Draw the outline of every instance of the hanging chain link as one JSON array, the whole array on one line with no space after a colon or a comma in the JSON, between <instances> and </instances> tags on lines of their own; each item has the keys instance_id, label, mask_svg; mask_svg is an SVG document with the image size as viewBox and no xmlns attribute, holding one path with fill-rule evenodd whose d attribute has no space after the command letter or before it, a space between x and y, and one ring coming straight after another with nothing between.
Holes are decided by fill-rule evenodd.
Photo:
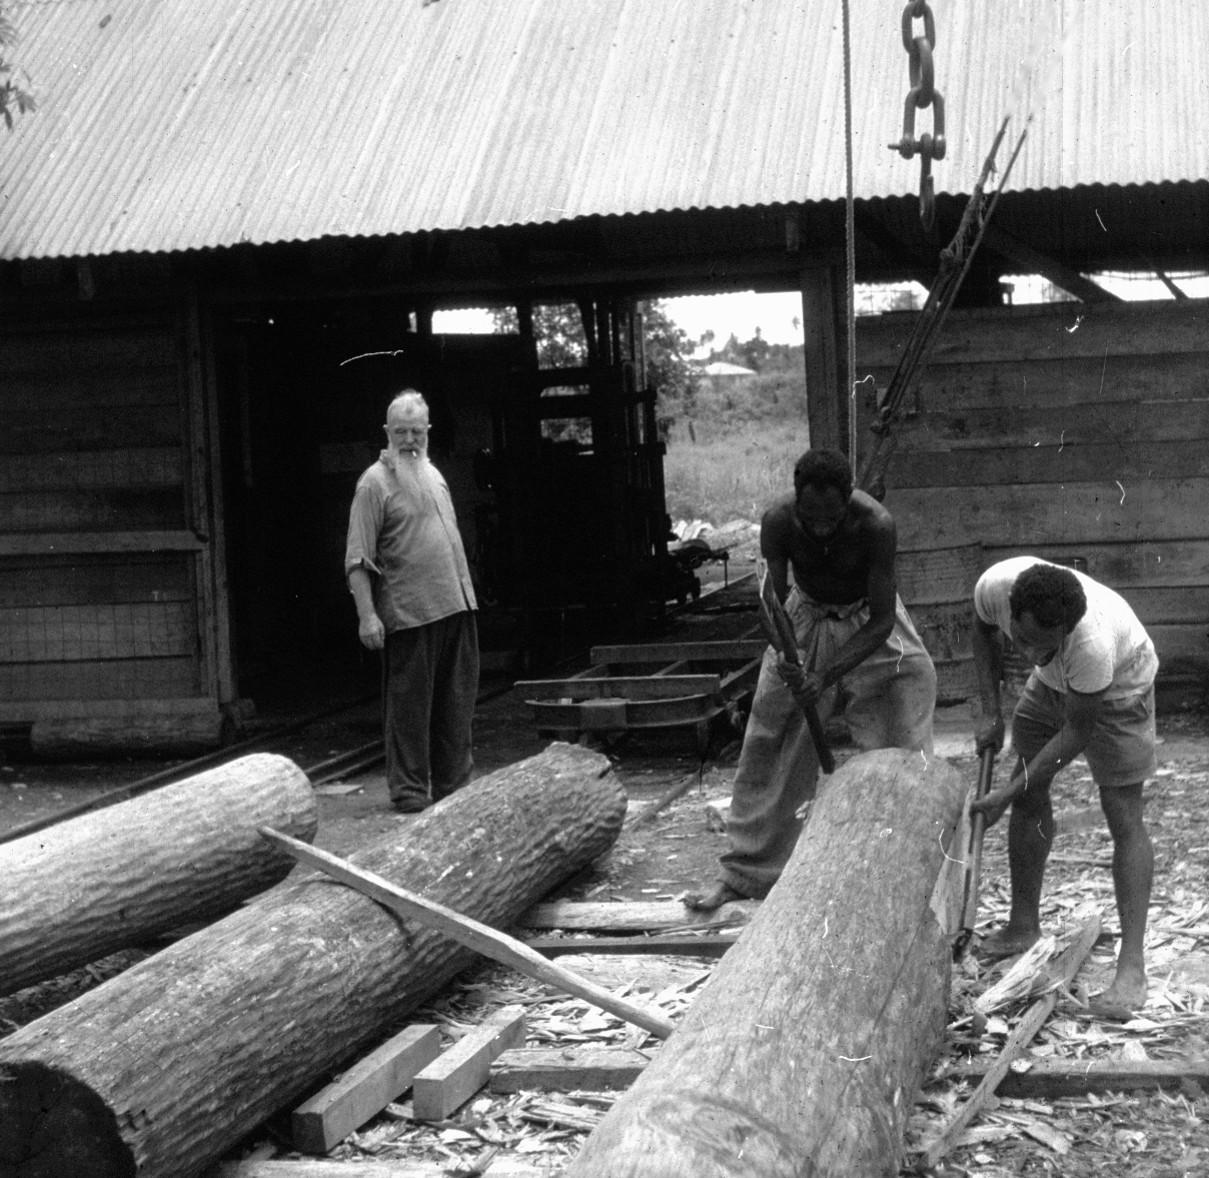
<instances>
[{"instance_id":1,"label":"hanging chain link","mask_svg":"<svg viewBox=\"0 0 1209 1178\"><path fill-rule=\"evenodd\" d=\"M902 40L909 59L909 90L905 100L901 140L887 145L908 160L918 153L921 161L920 186L920 216L925 229L931 229L935 215L935 202L931 163L944 158L946 147L943 97L935 85L933 59L935 40L935 20L927 0L908 0L901 16ZM915 111L932 107L932 132L915 137ZM915 36L913 21L923 19L923 36Z\"/></svg>"}]
</instances>

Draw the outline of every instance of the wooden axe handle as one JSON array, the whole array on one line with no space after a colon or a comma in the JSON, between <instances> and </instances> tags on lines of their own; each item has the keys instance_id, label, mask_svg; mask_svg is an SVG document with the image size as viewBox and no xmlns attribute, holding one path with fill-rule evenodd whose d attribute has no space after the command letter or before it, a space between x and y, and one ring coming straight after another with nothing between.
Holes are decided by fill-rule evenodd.
<instances>
[{"instance_id":1,"label":"wooden axe handle","mask_svg":"<svg viewBox=\"0 0 1209 1178\"><path fill-rule=\"evenodd\" d=\"M978 812L972 815L970 845L967 860L963 910L960 935L966 942L972 934L977 919L978 897L980 882L982 850L986 825L985 813ZM992 781L996 754L994 748L986 747L981 754L979 774L974 800L980 800L989 792Z\"/></svg>"},{"instance_id":2,"label":"wooden axe handle","mask_svg":"<svg viewBox=\"0 0 1209 1178\"><path fill-rule=\"evenodd\" d=\"M793 626L765 571L759 578L761 625L771 645L788 661L798 667L802 666ZM806 721L821 769L826 774L831 775L835 769L834 757L826 742L825 732L816 708L813 704L797 701Z\"/></svg>"}]
</instances>

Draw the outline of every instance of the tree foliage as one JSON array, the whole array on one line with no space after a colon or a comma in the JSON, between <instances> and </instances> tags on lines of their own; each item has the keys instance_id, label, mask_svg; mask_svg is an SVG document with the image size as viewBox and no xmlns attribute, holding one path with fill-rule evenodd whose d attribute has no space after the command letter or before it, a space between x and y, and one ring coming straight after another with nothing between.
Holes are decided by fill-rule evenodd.
<instances>
[{"instance_id":1,"label":"tree foliage","mask_svg":"<svg viewBox=\"0 0 1209 1178\"><path fill-rule=\"evenodd\" d=\"M667 421L692 408L701 377L688 361L694 347L687 334L671 320L660 302L654 299L641 305L648 386L656 390L659 417ZM587 337L579 308L574 304L543 304L533 308L533 325L539 365L544 368L574 367L586 364L588 353ZM517 332L519 324L515 307L497 307L491 311L496 332Z\"/></svg>"},{"instance_id":2,"label":"tree foliage","mask_svg":"<svg viewBox=\"0 0 1209 1178\"><path fill-rule=\"evenodd\" d=\"M18 38L15 26L8 17L5 4L0 0L0 113L9 129L14 127L14 113L22 114L35 110L35 100L31 93L14 79L18 76L25 76L9 59L10 50L16 45Z\"/></svg>"},{"instance_id":3,"label":"tree foliage","mask_svg":"<svg viewBox=\"0 0 1209 1178\"><path fill-rule=\"evenodd\" d=\"M660 416L669 420L692 410L700 384L700 373L688 362L694 347L686 332L673 322L657 300L644 304L644 330L649 381L658 392Z\"/></svg>"}]
</instances>

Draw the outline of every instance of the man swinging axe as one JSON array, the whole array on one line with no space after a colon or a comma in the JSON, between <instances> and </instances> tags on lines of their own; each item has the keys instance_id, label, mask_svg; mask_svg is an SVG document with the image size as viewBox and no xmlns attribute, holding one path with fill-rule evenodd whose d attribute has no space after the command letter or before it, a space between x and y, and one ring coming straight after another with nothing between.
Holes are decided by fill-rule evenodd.
<instances>
[{"instance_id":1,"label":"man swinging axe","mask_svg":"<svg viewBox=\"0 0 1209 1178\"><path fill-rule=\"evenodd\" d=\"M854 739L862 750L887 747L915 748L931 756L936 681L935 668L897 594L895 578L896 527L889 510L853 485L851 469L844 454L818 448L804 453L794 467L793 493L775 502L762 517L760 544L773 591L791 622L802 666L796 666L770 646L763 659L734 782L727 826L728 847L720 859L720 878L710 889L682 897L688 907L707 911L733 900L764 897L778 878L796 844L802 823L797 812L815 795L820 761L806 713L813 708L823 723L834 710L841 689L846 699L845 715Z\"/></svg>"}]
</instances>

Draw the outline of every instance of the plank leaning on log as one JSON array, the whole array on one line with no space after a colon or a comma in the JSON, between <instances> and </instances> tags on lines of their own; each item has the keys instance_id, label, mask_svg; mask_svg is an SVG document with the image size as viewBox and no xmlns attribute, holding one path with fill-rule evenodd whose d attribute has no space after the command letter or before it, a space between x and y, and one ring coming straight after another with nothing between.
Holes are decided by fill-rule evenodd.
<instances>
[{"instance_id":1,"label":"plank leaning on log","mask_svg":"<svg viewBox=\"0 0 1209 1178\"><path fill-rule=\"evenodd\" d=\"M9 993L186 924L216 918L283 879L294 866L291 857L265 844L256 833L258 825L281 823L297 839L312 840L318 820L314 794L306 775L287 757L256 753L116 805L71 819L0 846L0 875L6 900L0 913L0 993Z\"/></svg>"},{"instance_id":2,"label":"plank leaning on log","mask_svg":"<svg viewBox=\"0 0 1209 1178\"><path fill-rule=\"evenodd\" d=\"M396 885L339 857L312 847L268 828L259 831L263 837L305 865L318 869L390 909L445 934L481 954L528 976L590 1002L662 1039L669 1036L674 1026L661 1012L620 997L550 961L524 943L483 923Z\"/></svg>"},{"instance_id":3,"label":"plank leaning on log","mask_svg":"<svg viewBox=\"0 0 1209 1178\"><path fill-rule=\"evenodd\" d=\"M289 885L161 952L0 1042L0 1141L28 1144L35 1131L49 1141L37 1159L13 1158L27 1178L125 1178L192 1178L271 1114L302 1097L466 967L474 955L438 933L401 918L352 890L312 875ZM351 857L358 866L405 882L413 889L487 923L506 926L553 887L610 848L621 828L627 800L602 754L557 743L535 757L490 773Z\"/></svg>"},{"instance_id":4,"label":"plank leaning on log","mask_svg":"<svg viewBox=\"0 0 1209 1178\"><path fill-rule=\"evenodd\" d=\"M903 1132L914 1098L943 1036L961 879L947 858L967 787L947 761L889 748L857 756L841 767L822 790L787 868L755 916L647 1069L588 1139L565 1178L732 1178L739 1173L768 1178L889 1178L898 1174Z\"/></svg>"}]
</instances>

